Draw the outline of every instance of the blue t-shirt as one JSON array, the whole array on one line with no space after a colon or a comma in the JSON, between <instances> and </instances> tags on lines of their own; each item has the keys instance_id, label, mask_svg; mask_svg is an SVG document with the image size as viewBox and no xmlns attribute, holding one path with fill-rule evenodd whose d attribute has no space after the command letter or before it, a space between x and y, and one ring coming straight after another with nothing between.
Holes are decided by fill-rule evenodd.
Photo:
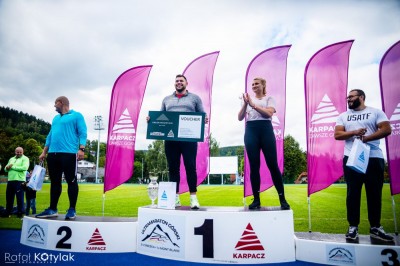
<instances>
[{"instance_id":1,"label":"blue t-shirt","mask_svg":"<svg viewBox=\"0 0 400 266\"><path fill-rule=\"evenodd\" d=\"M51 129L46 139L46 144L44 145L48 147L48 153L62 152L65 153L76 153L81 145L85 146L87 138L87 129L85 121L81 113L70 110L69 112L62 115L60 114L56 115L53 119Z\"/></svg>"}]
</instances>

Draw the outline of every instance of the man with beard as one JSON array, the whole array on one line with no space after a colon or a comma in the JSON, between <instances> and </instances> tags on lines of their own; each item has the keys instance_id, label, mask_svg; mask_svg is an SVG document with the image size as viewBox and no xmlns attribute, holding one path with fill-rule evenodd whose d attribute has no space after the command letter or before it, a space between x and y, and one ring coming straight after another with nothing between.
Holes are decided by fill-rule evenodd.
<instances>
[{"instance_id":1,"label":"man with beard","mask_svg":"<svg viewBox=\"0 0 400 266\"><path fill-rule=\"evenodd\" d=\"M347 99L348 105L348 111L341 114L337 120L334 136L336 140L345 140L343 164L344 175L347 185L347 196L346 200L347 212L347 219L349 223L349 228L345 238L350 241L358 241L358 227L360 220L360 205L362 187L364 183L367 197L368 218L370 225L370 234L371 240L378 240L382 242L393 242L393 237L385 233L380 223L381 217L381 210L382 190L384 178L384 164L383 153L379 146L381 139L391 134L391 127L388 119L383 111L365 105L366 95L361 89L354 89L349 92ZM346 166L346 163L355 138L359 138L364 143L370 146L370 156L366 174L359 173Z\"/></svg>"},{"instance_id":2,"label":"man with beard","mask_svg":"<svg viewBox=\"0 0 400 266\"><path fill-rule=\"evenodd\" d=\"M182 206L181 205L179 197L180 169L180 164L181 156L183 157L190 194L190 204L192 209L198 209L200 206L196 195L197 189L197 172L196 168L197 146L197 142L177 141L169 141L165 140L165 151L168 164L170 181L177 183L176 190L177 194L175 204L176 207ZM204 112L202 101L198 95L189 92L186 88L188 84L186 77L183 75L177 75L175 79L175 92L171 95L165 97L162 103L161 111L184 112ZM208 123L208 117L205 118L205 123Z\"/></svg>"},{"instance_id":3,"label":"man with beard","mask_svg":"<svg viewBox=\"0 0 400 266\"><path fill-rule=\"evenodd\" d=\"M39 157L41 161L45 159L47 154L47 159L49 174L51 182L50 195L50 207L35 217L40 218L49 218L58 216L57 206L62 190L62 181L63 173L68 185L69 208L66 213L65 220L74 220L76 216L76 205L78 196L77 169L77 160L84 160L84 155L87 136L87 128L82 114L69 108L69 102L68 98L64 96L60 96L55 101L54 107L59 114L54 117L50 131L46 139L45 146L42 153Z\"/></svg>"}]
</instances>

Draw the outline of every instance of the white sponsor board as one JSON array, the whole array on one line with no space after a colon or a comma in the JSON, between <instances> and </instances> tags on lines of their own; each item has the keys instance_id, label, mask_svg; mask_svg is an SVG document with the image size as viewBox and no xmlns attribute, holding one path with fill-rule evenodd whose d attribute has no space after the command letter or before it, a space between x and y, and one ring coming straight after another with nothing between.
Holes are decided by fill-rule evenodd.
<instances>
[{"instance_id":1,"label":"white sponsor board","mask_svg":"<svg viewBox=\"0 0 400 266\"><path fill-rule=\"evenodd\" d=\"M296 238L296 259L298 260L327 265L357 265L361 266L370 265L398 265L400 254L400 246L384 245L356 244L350 243L341 243L322 241L308 240Z\"/></svg>"},{"instance_id":2,"label":"white sponsor board","mask_svg":"<svg viewBox=\"0 0 400 266\"><path fill-rule=\"evenodd\" d=\"M69 221L53 219L39 219L32 217L25 216L23 222L20 243L29 246L49 250L76 252L110 253L125 252L136 252L136 234L137 222L133 220L121 222L114 218L112 222L92 221L100 218L91 220L89 216L83 221Z\"/></svg>"}]
</instances>

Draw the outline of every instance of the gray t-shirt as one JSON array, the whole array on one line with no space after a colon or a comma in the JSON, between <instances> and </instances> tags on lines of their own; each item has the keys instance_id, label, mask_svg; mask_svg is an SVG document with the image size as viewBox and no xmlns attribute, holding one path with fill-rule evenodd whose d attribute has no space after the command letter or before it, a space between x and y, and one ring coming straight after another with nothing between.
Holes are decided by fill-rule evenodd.
<instances>
[{"instance_id":1,"label":"gray t-shirt","mask_svg":"<svg viewBox=\"0 0 400 266\"><path fill-rule=\"evenodd\" d=\"M371 107L367 107L363 110L357 111L350 109L346 112L342 113L337 119L336 126L345 126L345 131L349 131L356 130L362 128L367 128L366 136L370 135L378 130L378 124L382 122L389 121L385 113L378 109ZM377 158L383 158L383 153L379 146L380 144L380 139L366 142L370 147L370 157ZM355 137L353 137L346 140L345 141L344 155L348 156L352 147Z\"/></svg>"},{"instance_id":2,"label":"gray t-shirt","mask_svg":"<svg viewBox=\"0 0 400 266\"><path fill-rule=\"evenodd\" d=\"M273 97L269 96L270 97L265 96L260 99L258 99L255 97L251 97L253 104L260 106L264 108L268 107L272 107L275 108L275 101ZM246 110L247 120L247 121L264 120L272 120L272 117L267 118L262 116L259 112L255 110L249 105L248 105Z\"/></svg>"},{"instance_id":3,"label":"gray t-shirt","mask_svg":"<svg viewBox=\"0 0 400 266\"><path fill-rule=\"evenodd\" d=\"M199 96L195 94L189 92L185 95L179 99L176 95L176 91L172 95L166 96L163 100L161 108L161 111L183 112L203 112L204 114L204 110L202 102Z\"/></svg>"}]
</instances>

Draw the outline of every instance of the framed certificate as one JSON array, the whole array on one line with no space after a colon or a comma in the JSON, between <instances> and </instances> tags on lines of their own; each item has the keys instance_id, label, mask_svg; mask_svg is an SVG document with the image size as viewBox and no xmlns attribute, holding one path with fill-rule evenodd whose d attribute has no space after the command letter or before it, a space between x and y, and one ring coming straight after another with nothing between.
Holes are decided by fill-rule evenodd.
<instances>
[{"instance_id":1,"label":"framed certificate","mask_svg":"<svg viewBox=\"0 0 400 266\"><path fill-rule=\"evenodd\" d=\"M156 139L177 141L204 142L204 129L205 113L193 112L178 112L156 111L150 111L149 114L150 119L148 123L147 132L147 139Z\"/></svg>"}]
</instances>

